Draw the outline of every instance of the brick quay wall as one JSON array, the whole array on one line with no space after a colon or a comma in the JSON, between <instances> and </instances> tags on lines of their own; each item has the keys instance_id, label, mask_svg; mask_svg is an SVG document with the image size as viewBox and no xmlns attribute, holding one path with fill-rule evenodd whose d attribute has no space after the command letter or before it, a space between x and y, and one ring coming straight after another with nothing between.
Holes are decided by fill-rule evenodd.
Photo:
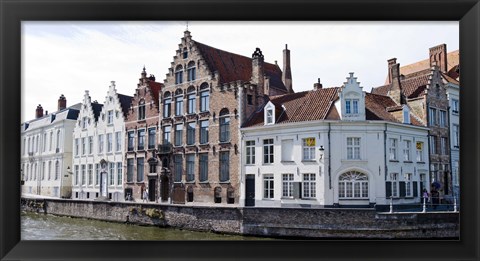
<instances>
[{"instance_id":1,"label":"brick quay wall","mask_svg":"<svg viewBox=\"0 0 480 261\"><path fill-rule=\"evenodd\" d=\"M22 198L21 203L22 210L64 216L93 219L106 221L165 227L172 227L195 231L206 231L218 233L287 238L365 238L378 239L382 238L455 239L459 238L459 213L449 212L403 213L379 213L372 209L310 209L274 208L206 207L196 206L168 205L145 203L138 203L57 199Z\"/></svg>"}]
</instances>

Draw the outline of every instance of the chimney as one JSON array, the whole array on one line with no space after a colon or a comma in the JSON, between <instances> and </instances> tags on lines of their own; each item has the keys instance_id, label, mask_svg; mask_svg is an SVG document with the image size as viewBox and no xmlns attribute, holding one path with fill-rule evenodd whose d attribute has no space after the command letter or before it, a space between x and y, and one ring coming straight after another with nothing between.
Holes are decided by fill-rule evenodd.
<instances>
[{"instance_id":1,"label":"chimney","mask_svg":"<svg viewBox=\"0 0 480 261\"><path fill-rule=\"evenodd\" d=\"M399 70L400 64L396 63L391 66L391 72L392 80L389 92L388 91L388 96L390 96L394 101L397 105L399 105L403 104L403 100L402 95L403 97L400 79Z\"/></svg>"},{"instance_id":2,"label":"chimney","mask_svg":"<svg viewBox=\"0 0 480 261\"><path fill-rule=\"evenodd\" d=\"M39 118L43 117L43 109L41 105L39 104L36 109L36 117L34 118Z\"/></svg>"},{"instance_id":3,"label":"chimney","mask_svg":"<svg viewBox=\"0 0 480 261\"><path fill-rule=\"evenodd\" d=\"M264 57L260 49L261 48L256 48L255 52L252 55L252 77L251 79L252 83L257 85L257 90L259 90L264 87ZM267 93L263 93L267 95L269 94ZM263 89L262 92L264 91ZM260 94L259 92L258 95Z\"/></svg>"},{"instance_id":4,"label":"chimney","mask_svg":"<svg viewBox=\"0 0 480 261\"><path fill-rule=\"evenodd\" d=\"M63 94L59 97L58 102L58 111L62 110L66 108L66 104L67 102L65 97Z\"/></svg>"},{"instance_id":5,"label":"chimney","mask_svg":"<svg viewBox=\"0 0 480 261\"><path fill-rule=\"evenodd\" d=\"M318 78L318 82L316 83L314 83L314 90L322 89L323 87L323 86L320 81L320 78Z\"/></svg>"},{"instance_id":6,"label":"chimney","mask_svg":"<svg viewBox=\"0 0 480 261\"><path fill-rule=\"evenodd\" d=\"M48 110L46 110L45 113L45 115L48 115Z\"/></svg>"},{"instance_id":7,"label":"chimney","mask_svg":"<svg viewBox=\"0 0 480 261\"><path fill-rule=\"evenodd\" d=\"M440 70L441 71L445 73L447 72L447 53L446 44L443 44L429 48L430 66L430 67L434 66L435 61Z\"/></svg>"},{"instance_id":8,"label":"chimney","mask_svg":"<svg viewBox=\"0 0 480 261\"><path fill-rule=\"evenodd\" d=\"M392 82L392 68L396 63L396 58L392 58L387 61L388 63L388 84L391 84Z\"/></svg>"},{"instance_id":9,"label":"chimney","mask_svg":"<svg viewBox=\"0 0 480 261\"><path fill-rule=\"evenodd\" d=\"M292 79L290 63L290 50L288 50L287 45L286 43L285 48L283 51L283 69L282 80L289 93L293 93L292 84Z\"/></svg>"}]
</instances>

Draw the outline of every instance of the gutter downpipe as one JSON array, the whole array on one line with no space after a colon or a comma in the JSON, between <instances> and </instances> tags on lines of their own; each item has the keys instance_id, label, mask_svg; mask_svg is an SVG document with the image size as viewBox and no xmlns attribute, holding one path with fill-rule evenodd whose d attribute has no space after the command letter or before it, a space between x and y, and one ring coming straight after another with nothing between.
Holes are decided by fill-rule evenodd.
<instances>
[{"instance_id":1,"label":"gutter downpipe","mask_svg":"<svg viewBox=\"0 0 480 261\"><path fill-rule=\"evenodd\" d=\"M332 189L331 178L331 145L330 133L331 131L331 123L328 123L328 166L329 184L329 189Z\"/></svg>"}]
</instances>

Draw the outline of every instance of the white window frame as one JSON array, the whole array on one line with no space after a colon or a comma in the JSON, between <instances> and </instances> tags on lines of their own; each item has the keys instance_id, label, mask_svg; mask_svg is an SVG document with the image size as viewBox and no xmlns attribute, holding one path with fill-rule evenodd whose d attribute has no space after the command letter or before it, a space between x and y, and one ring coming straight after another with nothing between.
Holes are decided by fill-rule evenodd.
<instances>
[{"instance_id":1,"label":"white window frame","mask_svg":"<svg viewBox=\"0 0 480 261\"><path fill-rule=\"evenodd\" d=\"M283 173L282 176L282 198L293 198L293 190L294 174L290 173Z\"/></svg>"},{"instance_id":2,"label":"white window frame","mask_svg":"<svg viewBox=\"0 0 480 261\"><path fill-rule=\"evenodd\" d=\"M264 139L263 142L263 163L266 164L273 164L275 160L274 159L274 139Z\"/></svg>"},{"instance_id":3,"label":"white window frame","mask_svg":"<svg viewBox=\"0 0 480 261\"><path fill-rule=\"evenodd\" d=\"M403 151L404 161L406 161L410 162L411 160L411 141L409 140L405 140L403 141L404 143L404 147Z\"/></svg>"},{"instance_id":4,"label":"white window frame","mask_svg":"<svg viewBox=\"0 0 480 261\"><path fill-rule=\"evenodd\" d=\"M264 174L263 177L263 199L271 200L274 199L275 194L274 187L274 175L272 174Z\"/></svg>"},{"instance_id":5,"label":"white window frame","mask_svg":"<svg viewBox=\"0 0 480 261\"><path fill-rule=\"evenodd\" d=\"M246 152L246 164L249 165L254 165L255 163L255 142L254 140L250 140L245 142Z\"/></svg>"},{"instance_id":6,"label":"white window frame","mask_svg":"<svg viewBox=\"0 0 480 261\"><path fill-rule=\"evenodd\" d=\"M302 198L305 199L311 199L316 198L316 174L314 173L303 173L302 176Z\"/></svg>"},{"instance_id":7,"label":"white window frame","mask_svg":"<svg viewBox=\"0 0 480 261\"><path fill-rule=\"evenodd\" d=\"M453 144L455 148L459 148L460 145L459 140L459 131L460 133L459 125L457 124L453 124L452 129L453 127Z\"/></svg>"},{"instance_id":8,"label":"white window frame","mask_svg":"<svg viewBox=\"0 0 480 261\"><path fill-rule=\"evenodd\" d=\"M113 124L113 120L114 116L113 110L109 110L107 113L107 124Z\"/></svg>"},{"instance_id":9,"label":"white window frame","mask_svg":"<svg viewBox=\"0 0 480 261\"><path fill-rule=\"evenodd\" d=\"M391 196L395 198L398 198L399 196L399 177L398 173L390 173L391 189Z\"/></svg>"},{"instance_id":10,"label":"white window frame","mask_svg":"<svg viewBox=\"0 0 480 261\"><path fill-rule=\"evenodd\" d=\"M349 160L360 160L361 158L361 138L359 137L348 137L346 138L347 158Z\"/></svg>"},{"instance_id":11,"label":"white window frame","mask_svg":"<svg viewBox=\"0 0 480 261\"><path fill-rule=\"evenodd\" d=\"M314 161L316 156L315 153L316 145L316 141L315 137L307 137L302 139L302 160L305 161ZM307 143L307 140L310 140L313 139L313 145Z\"/></svg>"},{"instance_id":12,"label":"white window frame","mask_svg":"<svg viewBox=\"0 0 480 261\"><path fill-rule=\"evenodd\" d=\"M397 159L397 155L398 139L394 138L389 138L389 160L392 161L396 161Z\"/></svg>"},{"instance_id":13,"label":"white window frame","mask_svg":"<svg viewBox=\"0 0 480 261\"><path fill-rule=\"evenodd\" d=\"M412 174L410 173L406 173L404 174L405 184L405 197L413 197L413 189Z\"/></svg>"}]
</instances>

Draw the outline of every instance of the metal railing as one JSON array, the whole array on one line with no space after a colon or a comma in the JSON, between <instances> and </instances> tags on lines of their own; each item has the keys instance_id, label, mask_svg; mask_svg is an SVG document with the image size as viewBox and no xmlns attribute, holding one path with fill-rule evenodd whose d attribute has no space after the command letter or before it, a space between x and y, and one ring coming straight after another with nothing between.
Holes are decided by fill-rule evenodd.
<instances>
[{"instance_id":1,"label":"metal railing","mask_svg":"<svg viewBox=\"0 0 480 261\"><path fill-rule=\"evenodd\" d=\"M441 196L435 197L429 196L431 197L427 197L401 198L395 197L381 198L377 198L377 205L385 205L389 208L386 212L390 213L413 212L423 213L430 212L459 212L460 208L458 199L455 196L451 197L445 197ZM380 202L384 202L384 204L380 204Z\"/></svg>"}]
</instances>

